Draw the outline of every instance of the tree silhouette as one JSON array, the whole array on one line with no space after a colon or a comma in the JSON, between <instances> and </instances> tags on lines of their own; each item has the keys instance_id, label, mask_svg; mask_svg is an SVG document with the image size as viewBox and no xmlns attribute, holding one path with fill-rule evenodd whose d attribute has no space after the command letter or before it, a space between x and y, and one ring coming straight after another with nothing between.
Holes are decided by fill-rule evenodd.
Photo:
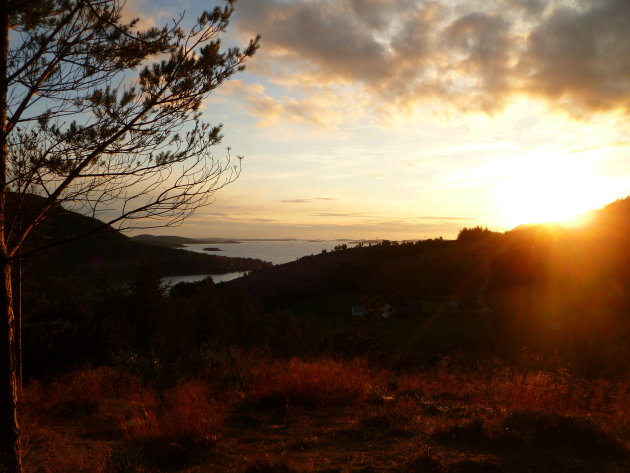
<instances>
[{"instance_id":1,"label":"tree silhouette","mask_svg":"<svg viewBox=\"0 0 630 473\"><path fill-rule=\"evenodd\" d=\"M0 469L21 472L20 435L16 410L18 394L16 375L18 371L16 328L11 277L13 263L41 249L24 246L35 228L59 205L97 217L119 228L176 225L209 200L215 192L239 176L240 160L232 165L229 152L224 159L214 159L210 148L221 141L220 127L203 121L199 110L203 100L222 83L241 69L258 47L258 38L252 39L246 49L222 48L220 36L226 29L233 10L233 0L202 14L188 29L182 16L163 27L140 28L138 21L125 22L122 18L122 0L4 0L0 21L0 265L3 281L0 285L1 328L0 339ZM34 194L43 199L28 198Z\"/></svg>"}]
</instances>

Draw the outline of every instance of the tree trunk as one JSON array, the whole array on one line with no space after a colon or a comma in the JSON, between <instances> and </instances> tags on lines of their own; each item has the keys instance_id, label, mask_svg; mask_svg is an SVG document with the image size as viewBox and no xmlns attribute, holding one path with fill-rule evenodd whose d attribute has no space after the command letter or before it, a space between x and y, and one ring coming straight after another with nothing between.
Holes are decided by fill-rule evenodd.
<instances>
[{"instance_id":1,"label":"tree trunk","mask_svg":"<svg viewBox=\"0 0 630 473\"><path fill-rule=\"evenodd\" d=\"M20 431L17 416L17 397L18 393L16 352L15 325L15 318L13 308L11 284L11 263L5 262L2 266L2 280L0 284L0 311L1 315L0 344L0 466L0 472L22 473L21 456Z\"/></svg>"},{"instance_id":2,"label":"tree trunk","mask_svg":"<svg viewBox=\"0 0 630 473\"><path fill-rule=\"evenodd\" d=\"M22 325L23 321L22 316L22 292L23 270L21 255L19 253L15 268L17 275L15 282L17 294L13 295L15 306L14 312L16 321L15 326L15 340L16 355L15 353L17 369L18 389L19 387L18 395L22 397L23 381L22 341Z\"/></svg>"},{"instance_id":3,"label":"tree trunk","mask_svg":"<svg viewBox=\"0 0 630 473\"><path fill-rule=\"evenodd\" d=\"M10 256L7 246L6 235L7 149L7 93L8 87L7 72L9 37L9 6L7 0L3 0L0 16L0 171L0 270L0 352L0 472L22 473L20 433L17 415L17 404L18 396L16 348L15 317L12 296L12 280Z\"/></svg>"}]
</instances>

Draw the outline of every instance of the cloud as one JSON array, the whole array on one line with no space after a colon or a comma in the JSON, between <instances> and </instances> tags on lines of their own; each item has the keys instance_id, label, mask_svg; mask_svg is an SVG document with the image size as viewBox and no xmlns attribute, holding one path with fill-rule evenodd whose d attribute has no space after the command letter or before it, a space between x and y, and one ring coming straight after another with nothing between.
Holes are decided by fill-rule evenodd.
<instances>
[{"instance_id":1,"label":"cloud","mask_svg":"<svg viewBox=\"0 0 630 473\"><path fill-rule=\"evenodd\" d=\"M506 7L511 8L516 8L524 10L527 13L533 15L538 15L542 13L545 9L547 5L553 3L549 1L543 0L502 0Z\"/></svg>"},{"instance_id":2,"label":"cloud","mask_svg":"<svg viewBox=\"0 0 630 473\"><path fill-rule=\"evenodd\" d=\"M398 110L412 109L423 100L441 100L461 109L494 112L524 94L542 99L553 107L572 113L619 110L630 113L630 3L626 0L495 0L478 1L335 0L239 0L236 21L238 30L248 35L262 33L261 63L267 68L258 70L277 84L294 77L294 86L336 90L350 86L361 89L373 98L371 111L390 108ZM276 97L268 94L251 101L251 110L273 121L283 117L289 120L330 124L331 116L325 113L332 103L313 99L286 96ZM337 100L343 102L345 97L338 93Z\"/></svg>"},{"instance_id":3,"label":"cloud","mask_svg":"<svg viewBox=\"0 0 630 473\"><path fill-rule=\"evenodd\" d=\"M249 219L244 219L244 221L247 221L259 223L269 223L276 222L280 221L276 219L262 218L247 218Z\"/></svg>"},{"instance_id":4,"label":"cloud","mask_svg":"<svg viewBox=\"0 0 630 473\"><path fill-rule=\"evenodd\" d=\"M509 88L508 80L510 73L510 51L512 47L512 40L509 35L510 25L503 17L479 12L474 12L457 19L444 30L445 43L455 55L461 55L456 68L460 74L475 78L473 89L477 96L477 103L485 109L489 111L502 104L500 100Z\"/></svg>"},{"instance_id":5,"label":"cloud","mask_svg":"<svg viewBox=\"0 0 630 473\"><path fill-rule=\"evenodd\" d=\"M326 128L334 127L343 120L343 115L334 110L338 102L329 94L323 94L301 98L296 98L289 96L274 98L269 95L263 85L247 83L241 80L230 80L219 91L220 95L236 97L243 101L248 111L259 119L258 126L262 128L267 127L280 120L291 123L304 123Z\"/></svg>"},{"instance_id":6,"label":"cloud","mask_svg":"<svg viewBox=\"0 0 630 473\"><path fill-rule=\"evenodd\" d=\"M450 221L454 220L465 221L473 221L478 220L477 218L469 217L450 217L430 216L423 216L419 217L416 217L416 219L421 220L443 220Z\"/></svg>"},{"instance_id":7,"label":"cloud","mask_svg":"<svg viewBox=\"0 0 630 473\"><path fill-rule=\"evenodd\" d=\"M383 224L387 223L387 218L382 216L366 214L367 213L351 212L346 213L340 212L322 212L310 214L311 216L318 217L331 217L354 218L368 219L365 221L374 222L379 222ZM409 219L403 219L390 222L390 224L397 225L404 221L410 223L416 220L441 222L450 221L475 221L479 219L472 217L446 216L421 216L419 217L413 217Z\"/></svg>"},{"instance_id":8,"label":"cloud","mask_svg":"<svg viewBox=\"0 0 630 473\"><path fill-rule=\"evenodd\" d=\"M311 214L311 216L320 217L333 217L354 218L376 218L369 215L361 213L348 213L323 212Z\"/></svg>"},{"instance_id":9,"label":"cloud","mask_svg":"<svg viewBox=\"0 0 630 473\"><path fill-rule=\"evenodd\" d=\"M339 200L335 198L319 197L318 198L302 199L292 199L282 200L279 202L286 203L300 203L298 204L306 203L310 203L320 201L334 201Z\"/></svg>"},{"instance_id":10,"label":"cloud","mask_svg":"<svg viewBox=\"0 0 630 473\"><path fill-rule=\"evenodd\" d=\"M400 239L419 238L419 239L438 236L443 236L449 238L454 238L462 227L461 225L450 222L428 223L417 223L393 220L381 220L370 222L362 222L326 223L318 224L316 228L308 225L296 225L292 227L297 230L308 231L311 235L315 229L319 234L327 235L352 236L358 238L389 238Z\"/></svg>"},{"instance_id":11,"label":"cloud","mask_svg":"<svg viewBox=\"0 0 630 473\"><path fill-rule=\"evenodd\" d=\"M252 214L256 212L257 208L249 208L234 206L230 210L222 211L214 211L206 210L198 212L187 219L187 223L199 225L200 224L207 224L219 222L250 223L272 223L279 222L279 219L260 217L253 217Z\"/></svg>"},{"instance_id":12,"label":"cloud","mask_svg":"<svg viewBox=\"0 0 630 473\"><path fill-rule=\"evenodd\" d=\"M361 223L348 222L313 224L277 223L262 224L251 222L220 221L212 223L212 227L203 227L186 224L186 229L189 234L201 237L248 238L319 238L326 239L337 238L378 239L382 238L393 239L421 239L442 236L449 238L455 238L461 226L451 222L433 223L416 223L388 221L380 221Z\"/></svg>"},{"instance_id":13,"label":"cloud","mask_svg":"<svg viewBox=\"0 0 630 473\"><path fill-rule=\"evenodd\" d=\"M155 9L149 13L149 9L147 4L147 0L128 0L123 3L121 14L123 22L130 22L133 20L138 19L137 27L140 29L147 29L156 26Z\"/></svg>"},{"instance_id":14,"label":"cloud","mask_svg":"<svg viewBox=\"0 0 630 473\"><path fill-rule=\"evenodd\" d=\"M345 7L347 2L307 2L303 1L287 3L277 0L250 0L240 2L237 13L240 28L250 31L259 31L263 34L265 46L271 54L294 61L310 63L327 75L340 80L351 78L355 80L368 78L377 78L387 65L387 55L385 47L374 38L371 30L363 27L363 22L357 22L357 17Z\"/></svg>"},{"instance_id":15,"label":"cloud","mask_svg":"<svg viewBox=\"0 0 630 473\"><path fill-rule=\"evenodd\" d=\"M560 101L565 107L592 110L607 110L619 108L627 112L630 108L630 38L628 27L630 23L630 3L626 0L603 0L595 2L577 2L578 7L565 6L558 8L534 28L528 39L527 49L520 59L518 70L521 75L530 78L526 83L528 92L555 101Z\"/></svg>"}]
</instances>

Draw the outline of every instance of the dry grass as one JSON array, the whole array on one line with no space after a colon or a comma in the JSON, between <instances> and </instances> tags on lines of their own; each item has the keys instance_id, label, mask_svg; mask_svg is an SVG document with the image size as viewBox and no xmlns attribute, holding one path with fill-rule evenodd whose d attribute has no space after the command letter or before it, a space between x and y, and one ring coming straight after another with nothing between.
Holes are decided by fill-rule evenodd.
<instances>
[{"instance_id":1,"label":"dry grass","mask_svg":"<svg viewBox=\"0 0 630 473\"><path fill-rule=\"evenodd\" d=\"M227 410L226 403L215 401L208 383L198 380L183 381L163 392L158 392L145 386L134 376L108 368L79 370L45 384L36 382L27 386L24 393L21 417L26 433L24 437L28 471L43 473L144 471L136 467L128 466L148 463L164 455L176 457L180 462L211 446L216 440Z\"/></svg>"},{"instance_id":2,"label":"dry grass","mask_svg":"<svg viewBox=\"0 0 630 473\"><path fill-rule=\"evenodd\" d=\"M575 415L583 415L594 416L625 429L630 427L630 381L622 379L586 379L571 375L566 370L520 369L502 365L490 364L467 369L461 366L443 366L433 372L406 375L399 378L398 385L398 393L415 394L428 398L449 398L486 412L504 412L514 410L536 410Z\"/></svg>"},{"instance_id":3,"label":"dry grass","mask_svg":"<svg viewBox=\"0 0 630 473\"><path fill-rule=\"evenodd\" d=\"M267 472L418 472L565 471L619 473L630 470L627 446L630 441L630 382L620 379L595 380L576 377L563 370L508 366L491 359L459 361L445 359L434 369L420 372L394 373L375 369L362 360L342 361L325 358L317 360L259 360L240 367L244 390L231 394L231 402L220 396L221 387L204 380L184 380L162 393L148 388L132 376L106 369L80 371L46 384L31 384L26 390L23 418L27 431L27 473L164 471ZM254 409L256 416L248 418L233 414Z\"/></svg>"},{"instance_id":4,"label":"dry grass","mask_svg":"<svg viewBox=\"0 0 630 473\"><path fill-rule=\"evenodd\" d=\"M215 441L224 419L226 411L226 405L215 402L207 384L198 380L182 382L164 393L161 400L154 396L134 400L134 407L128 415L121 420L121 429L126 439L134 440L148 440L181 441L194 444L205 444L211 441Z\"/></svg>"},{"instance_id":5,"label":"dry grass","mask_svg":"<svg viewBox=\"0 0 630 473\"><path fill-rule=\"evenodd\" d=\"M249 399L254 401L278 399L292 405L315 407L351 405L366 399L372 390L377 388L377 377L364 360L356 360L341 362L328 358L306 361L294 358L288 361L274 361L257 367L250 371L246 395Z\"/></svg>"},{"instance_id":6,"label":"dry grass","mask_svg":"<svg viewBox=\"0 0 630 473\"><path fill-rule=\"evenodd\" d=\"M109 443L90 439L84 439L76 435L68 429L52 425L46 426L27 421L22 424L23 430L23 449L25 453L24 468L26 472L41 473L110 473L109 468L111 452L111 447Z\"/></svg>"}]
</instances>

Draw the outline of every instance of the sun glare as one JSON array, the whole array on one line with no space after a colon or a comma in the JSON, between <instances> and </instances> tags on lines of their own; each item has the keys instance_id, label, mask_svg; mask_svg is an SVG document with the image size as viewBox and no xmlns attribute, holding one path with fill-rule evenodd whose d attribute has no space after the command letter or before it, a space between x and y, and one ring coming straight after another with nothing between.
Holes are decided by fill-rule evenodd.
<instances>
[{"instance_id":1,"label":"sun glare","mask_svg":"<svg viewBox=\"0 0 630 473\"><path fill-rule=\"evenodd\" d=\"M588 163L576 159L571 161L567 159L550 156L539 157L515 163L510 173L497 192L497 200L505 225L510 228L521 224L555 222L569 222L582 214L601 205L605 200L605 190L597 181Z\"/></svg>"}]
</instances>

